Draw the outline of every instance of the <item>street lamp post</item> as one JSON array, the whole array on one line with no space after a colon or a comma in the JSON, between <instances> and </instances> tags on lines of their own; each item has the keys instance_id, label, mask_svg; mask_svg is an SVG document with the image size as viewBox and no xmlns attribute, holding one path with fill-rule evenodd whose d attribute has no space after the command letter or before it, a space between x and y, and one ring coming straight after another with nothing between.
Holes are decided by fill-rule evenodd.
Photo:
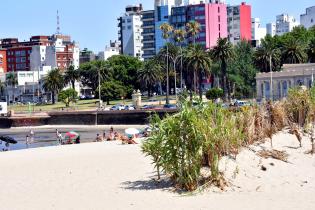
<instances>
[{"instance_id":1,"label":"street lamp post","mask_svg":"<svg viewBox=\"0 0 315 210\"><path fill-rule=\"evenodd\" d=\"M181 53L180 55L176 56L178 57L172 58L171 56L171 58L173 62L175 74L174 79L175 77L175 90L174 91L176 100L177 102L177 87L176 82L177 84L176 69L176 63L178 59L182 57ZM182 70L181 73L182 75ZM182 78L180 79L182 80ZM182 81L180 82L182 83Z\"/></svg>"},{"instance_id":2,"label":"street lamp post","mask_svg":"<svg viewBox=\"0 0 315 210\"><path fill-rule=\"evenodd\" d=\"M98 90L99 94L99 108L101 108L101 88L100 84L101 86L100 75L100 69L98 69L98 88L99 92Z\"/></svg>"},{"instance_id":3,"label":"street lamp post","mask_svg":"<svg viewBox=\"0 0 315 210\"><path fill-rule=\"evenodd\" d=\"M269 58L270 72L270 87L271 101L273 101L273 78L272 63L272 55L270 54Z\"/></svg>"}]
</instances>

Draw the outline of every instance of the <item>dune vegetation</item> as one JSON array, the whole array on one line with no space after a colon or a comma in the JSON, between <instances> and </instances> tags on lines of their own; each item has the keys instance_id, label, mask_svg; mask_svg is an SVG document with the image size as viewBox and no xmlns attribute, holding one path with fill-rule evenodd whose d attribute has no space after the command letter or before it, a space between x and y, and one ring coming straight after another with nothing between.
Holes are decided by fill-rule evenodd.
<instances>
[{"instance_id":1,"label":"dune vegetation","mask_svg":"<svg viewBox=\"0 0 315 210\"><path fill-rule=\"evenodd\" d=\"M302 133L310 135L311 142L310 153L314 154L315 87L309 90L302 88L297 88L289 91L289 96L285 100L274 102L269 101L259 106L254 105L237 109L232 109L224 108L220 105L211 102L207 103L200 102L197 106L192 106L191 102L184 101L181 105L181 111L174 115L161 119L156 115L152 120L152 135L142 144L142 149L145 154L152 157L153 162L158 174L158 180L162 172L173 181L175 187L179 189L184 189L188 191L193 191L206 183L217 186L222 189L227 185L223 173L219 171L219 162L223 156L229 156L235 159L243 147L264 141L269 138L272 146L272 138L275 133L285 129L289 129L291 133L297 137L302 145L301 138ZM281 158L285 161L287 157L278 151L267 151L263 154ZM202 168L208 169L211 175L206 176L200 172Z\"/></svg>"}]
</instances>

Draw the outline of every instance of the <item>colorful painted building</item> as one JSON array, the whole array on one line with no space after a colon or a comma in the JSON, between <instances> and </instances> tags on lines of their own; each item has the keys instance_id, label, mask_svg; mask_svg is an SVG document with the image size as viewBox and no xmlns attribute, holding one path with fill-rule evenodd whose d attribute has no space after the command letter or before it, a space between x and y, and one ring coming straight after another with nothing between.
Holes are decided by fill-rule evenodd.
<instances>
[{"instance_id":1,"label":"colorful painted building","mask_svg":"<svg viewBox=\"0 0 315 210\"><path fill-rule=\"evenodd\" d=\"M178 7L173 7L170 19L170 22L173 27L179 29L185 29L186 24L191 21L196 21L201 25L201 29L198 35L195 40L197 44L200 44L204 46L208 49L214 47L219 37L220 38L227 37L227 8L225 4L221 3L208 3L204 4L189 5ZM193 37L188 37L185 44L194 42Z\"/></svg>"},{"instance_id":2,"label":"colorful painted building","mask_svg":"<svg viewBox=\"0 0 315 210\"><path fill-rule=\"evenodd\" d=\"M251 27L251 6L246 4L245 2L242 2L241 5L233 6L228 6L227 10L228 22L228 29L229 39L231 43L236 44L240 41L243 40L251 41L252 36Z\"/></svg>"}]
</instances>

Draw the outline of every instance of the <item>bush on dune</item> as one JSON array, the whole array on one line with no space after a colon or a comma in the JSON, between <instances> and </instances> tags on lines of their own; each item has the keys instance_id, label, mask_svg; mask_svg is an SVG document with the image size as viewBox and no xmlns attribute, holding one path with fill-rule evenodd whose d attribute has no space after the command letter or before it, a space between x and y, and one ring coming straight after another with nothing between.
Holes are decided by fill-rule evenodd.
<instances>
[{"instance_id":1,"label":"bush on dune","mask_svg":"<svg viewBox=\"0 0 315 210\"><path fill-rule=\"evenodd\" d=\"M152 157L153 162L158 172L158 178L160 178L160 171L162 171L173 180L176 187L190 191L196 190L201 183L208 182L212 183L218 186L222 189L226 183L223 176L219 170L219 165L220 159L224 156L229 155L235 158L239 152L242 146L247 146L270 137L272 145L272 136L286 127L296 123L302 126L308 122L312 122L314 127L315 114L314 110L315 104L315 90L311 89L310 91L300 90L290 90L288 98L289 99L273 103L269 102L263 105L246 107L236 110L231 110L223 108L211 102L207 104L201 104L193 106L188 102L182 102L180 112L174 115L166 117L162 120L156 116L152 122L152 134L142 145L143 152L147 155ZM203 177L201 170L202 167L207 167L211 173L210 177ZM311 146L315 147L313 141Z\"/></svg>"}]
</instances>

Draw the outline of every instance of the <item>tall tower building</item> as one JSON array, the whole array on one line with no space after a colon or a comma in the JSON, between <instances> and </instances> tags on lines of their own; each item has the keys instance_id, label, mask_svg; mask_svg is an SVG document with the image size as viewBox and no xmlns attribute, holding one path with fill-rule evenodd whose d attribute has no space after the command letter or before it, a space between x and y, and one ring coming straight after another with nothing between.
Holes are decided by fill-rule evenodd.
<instances>
[{"instance_id":1,"label":"tall tower building","mask_svg":"<svg viewBox=\"0 0 315 210\"><path fill-rule=\"evenodd\" d=\"M143 47L142 40L142 24L143 24L141 16L142 10L143 12L142 4L138 4L140 5L135 5L127 6L125 10L125 14L122 16L118 18L119 36L119 40L121 43L121 53L125 55L134 56L132 57L137 57L140 59L142 59L143 52L142 47Z\"/></svg>"},{"instance_id":2,"label":"tall tower building","mask_svg":"<svg viewBox=\"0 0 315 210\"><path fill-rule=\"evenodd\" d=\"M287 14L281 14L276 17L276 35L282 35L284 34L292 31L294 27L298 26L299 25L295 18L294 17Z\"/></svg>"},{"instance_id":3,"label":"tall tower building","mask_svg":"<svg viewBox=\"0 0 315 210\"><path fill-rule=\"evenodd\" d=\"M199 23L201 27L201 29L195 41L199 44L203 45L207 49L211 48L215 46L218 38L222 38L227 37L227 6L222 3L201 3L196 4L178 7L172 7L172 13L170 18L170 22L173 27L178 29L179 28L184 29L187 23L191 21L195 21ZM188 37L185 43L192 43L194 38Z\"/></svg>"},{"instance_id":4,"label":"tall tower building","mask_svg":"<svg viewBox=\"0 0 315 210\"><path fill-rule=\"evenodd\" d=\"M245 2L242 2L241 5L233 6L228 6L227 10L228 18L228 29L229 39L231 43L236 44L240 41L242 40L246 40L250 41L252 37L251 28L251 6L246 4Z\"/></svg>"},{"instance_id":5,"label":"tall tower building","mask_svg":"<svg viewBox=\"0 0 315 210\"><path fill-rule=\"evenodd\" d=\"M300 18L301 26L302 24L305 28L309 29L308 28L315 26L315 6L311 6L313 7L310 7L306 9L306 13L301 15Z\"/></svg>"},{"instance_id":6,"label":"tall tower building","mask_svg":"<svg viewBox=\"0 0 315 210\"><path fill-rule=\"evenodd\" d=\"M255 47L260 46L261 40L262 39L266 36L267 32L266 28L263 28L261 25L260 19L258 18L252 18L252 45Z\"/></svg>"},{"instance_id":7,"label":"tall tower building","mask_svg":"<svg viewBox=\"0 0 315 210\"><path fill-rule=\"evenodd\" d=\"M143 46L142 51L143 49L143 54L142 56L144 60L154 57L156 55L155 40L155 11L153 10L146 10L148 11L144 11L141 13L142 21L142 30Z\"/></svg>"}]
</instances>

